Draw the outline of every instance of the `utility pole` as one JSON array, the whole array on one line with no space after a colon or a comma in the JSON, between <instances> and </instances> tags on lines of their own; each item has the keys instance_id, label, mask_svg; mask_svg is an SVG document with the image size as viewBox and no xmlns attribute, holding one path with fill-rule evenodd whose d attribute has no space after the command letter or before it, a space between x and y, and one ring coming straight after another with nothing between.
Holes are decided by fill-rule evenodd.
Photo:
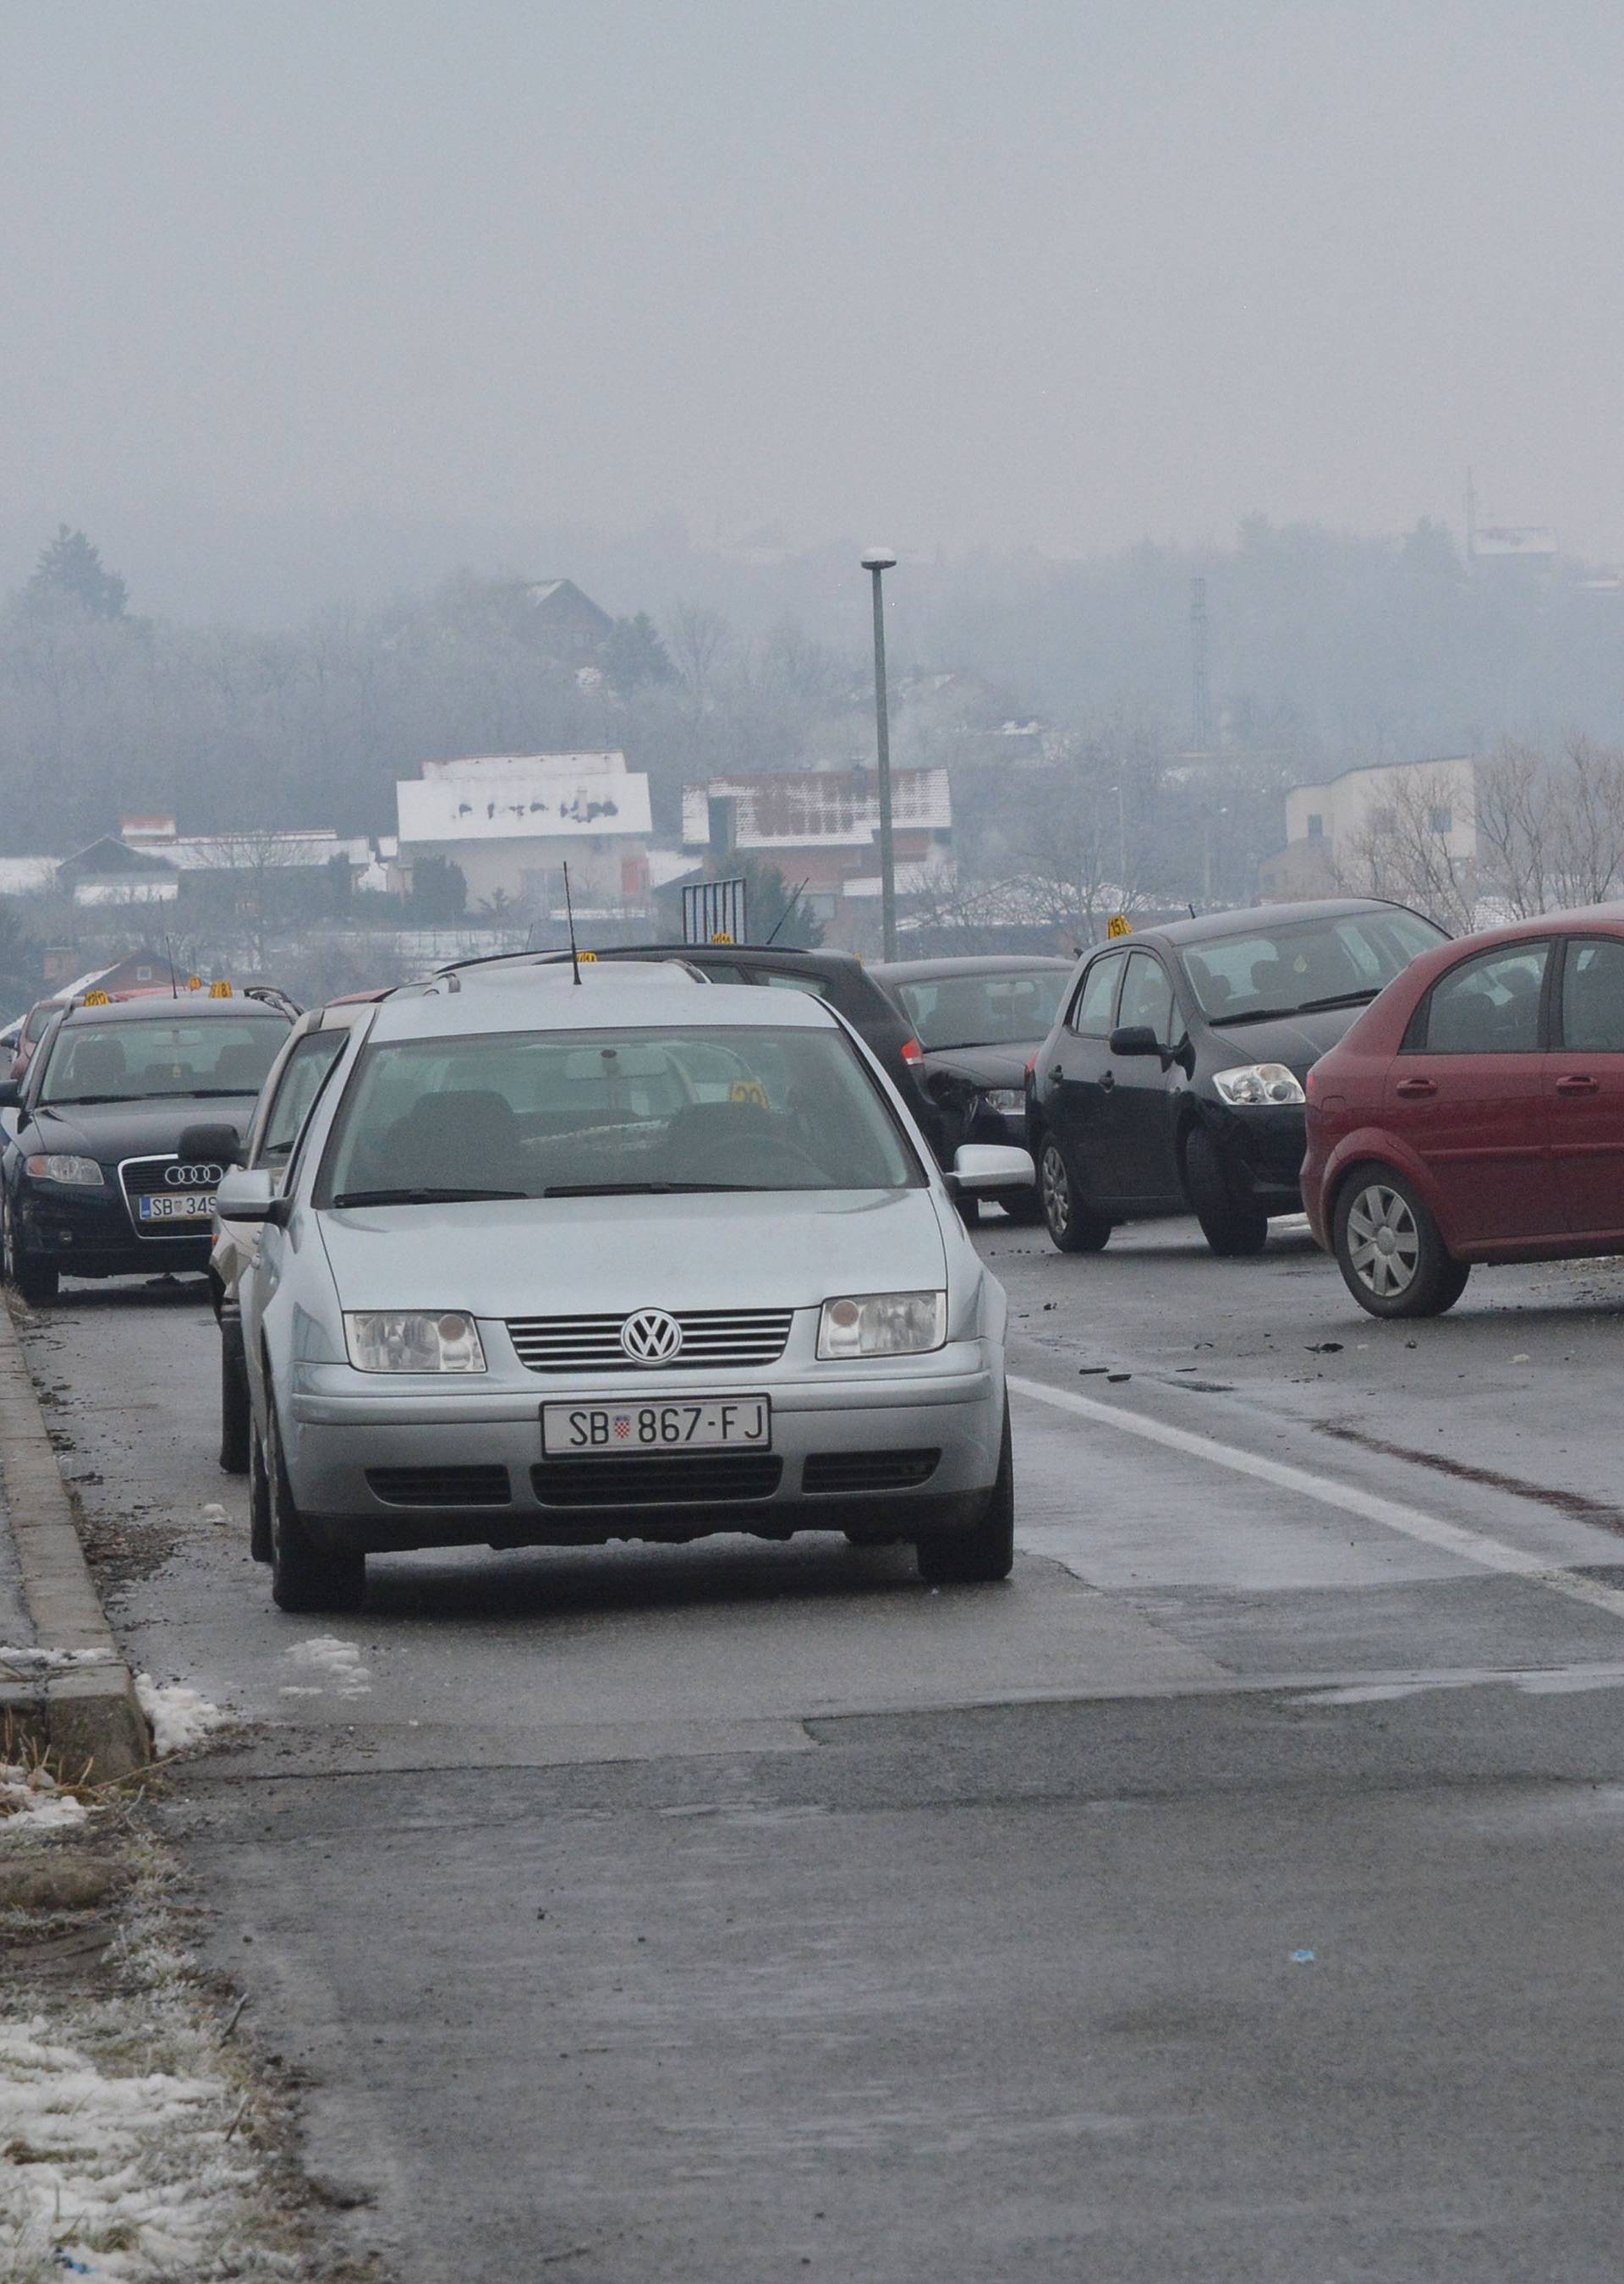
<instances>
[{"instance_id":1,"label":"utility pole","mask_svg":"<svg viewBox=\"0 0 1624 2284\"><path fill-rule=\"evenodd\" d=\"M896 557L892 550L876 547L866 551L861 559L863 567L871 572L872 583L874 667L882 913L883 957L888 961L896 958L895 892L888 715L882 588L883 572L895 566Z\"/></svg>"},{"instance_id":2,"label":"utility pole","mask_svg":"<svg viewBox=\"0 0 1624 2284\"><path fill-rule=\"evenodd\" d=\"M1192 684L1192 721L1195 749L1203 754L1214 749L1208 676L1208 625L1206 577L1195 575L1191 580L1191 611Z\"/></svg>"}]
</instances>

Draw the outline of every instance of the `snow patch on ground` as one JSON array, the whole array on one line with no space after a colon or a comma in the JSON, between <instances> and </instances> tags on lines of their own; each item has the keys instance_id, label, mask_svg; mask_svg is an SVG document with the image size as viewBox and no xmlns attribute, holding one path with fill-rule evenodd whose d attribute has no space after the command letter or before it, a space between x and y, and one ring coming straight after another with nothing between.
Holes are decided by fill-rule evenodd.
<instances>
[{"instance_id":1,"label":"snow patch on ground","mask_svg":"<svg viewBox=\"0 0 1624 2284\"><path fill-rule=\"evenodd\" d=\"M55 1780L44 1768L0 1761L0 1841L22 1834L62 1829L84 1824L89 1813L80 1799L59 1791Z\"/></svg>"},{"instance_id":2,"label":"snow patch on ground","mask_svg":"<svg viewBox=\"0 0 1624 2284\"><path fill-rule=\"evenodd\" d=\"M340 1698L355 1698L370 1693L372 1671L363 1661L358 1644L333 1636L318 1636L307 1639L286 1653L289 1661L301 1668L318 1673L332 1684ZM292 1686L281 1693L295 1693Z\"/></svg>"},{"instance_id":3,"label":"snow patch on ground","mask_svg":"<svg viewBox=\"0 0 1624 2284\"><path fill-rule=\"evenodd\" d=\"M35 1670L58 1671L113 1662L114 1652L100 1649L71 1651L28 1647L0 1647L0 1664L16 1671Z\"/></svg>"},{"instance_id":4,"label":"snow patch on ground","mask_svg":"<svg viewBox=\"0 0 1624 2284\"><path fill-rule=\"evenodd\" d=\"M177 1682L156 1685L145 1672L134 1677L137 1697L152 1728L155 1754L160 1758L197 1745L213 1733L230 1724L231 1715L203 1698L198 1691Z\"/></svg>"}]
</instances>

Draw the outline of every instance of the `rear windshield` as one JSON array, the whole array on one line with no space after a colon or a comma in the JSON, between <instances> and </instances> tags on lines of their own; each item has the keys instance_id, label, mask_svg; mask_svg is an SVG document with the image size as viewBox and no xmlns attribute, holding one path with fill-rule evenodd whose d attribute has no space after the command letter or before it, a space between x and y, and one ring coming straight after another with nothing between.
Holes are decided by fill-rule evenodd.
<instances>
[{"instance_id":1,"label":"rear windshield","mask_svg":"<svg viewBox=\"0 0 1624 2284\"><path fill-rule=\"evenodd\" d=\"M427 1203L463 1197L515 1198L639 1192L889 1190L917 1185L925 1178L917 1156L866 1067L843 1032L775 1027L695 1027L684 1029L524 1032L374 1044L360 1058L336 1120L316 1200L319 1205Z\"/></svg>"},{"instance_id":2,"label":"rear windshield","mask_svg":"<svg viewBox=\"0 0 1624 2284\"><path fill-rule=\"evenodd\" d=\"M955 975L900 982L894 987L921 1044L927 1050L997 1044L1023 1044L1042 1040L1051 1027L1072 971L1068 966Z\"/></svg>"},{"instance_id":3,"label":"rear windshield","mask_svg":"<svg viewBox=\"0 0 1624 2284\"><path fill-rule=\"evenodd\" d=\"M1411 911L1396 909L1268 927L1202 943L1182 943L1179 952L1203 1013L1213 1022L1245 1021L1370 1000L1416 957L1448 940L1443 930Z\"/></svg>"},{"instance_id":4,"label":"rear windshield","mask_svg":"<svg viewBox=\"0 0 1624 2284\"><path fill-rule=\"evenodd\" d=\"M226 1017L212 1020L180 1017L166 1021L68 1023L55 1036L39 1099L51 1105L147 1099L171 1097L255 1096L288 1031L285 1023L271 1017Z\"/></svg>"}]
</instances>

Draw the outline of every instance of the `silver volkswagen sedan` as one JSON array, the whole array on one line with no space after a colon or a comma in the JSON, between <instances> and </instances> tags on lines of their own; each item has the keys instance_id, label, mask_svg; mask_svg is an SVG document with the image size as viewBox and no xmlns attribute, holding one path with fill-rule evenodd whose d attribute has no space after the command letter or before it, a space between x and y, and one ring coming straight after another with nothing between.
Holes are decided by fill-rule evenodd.
<instances>
[{"instance_id":1,"label":"silver volkswagen sedan","mask_svg":"<svg viewBox=\"0 0 1624 2284\"><path fill-rule=\"evenodd\" d=\"M1005 1295L969 1241L954 1199L1030 1185L1032 1161L1019 1149L967 1146L944 1177L872 1053L836 1013L810 996L726 986L658 994L603 977L577 990L565 970L386 998L354 1024L279 1183L263 1168L228 1173L218 1200L221 1218L263 1229L240 1290L252 1415L253 1545L285 1610L357 1607L369 1553L437 1545L562 1545L836 1529L857 1543L913 1542L923 1575L938 1583L998 1580L1012 1565L1012 1474L1004 1375Z\"/></svg>"}]
</instances>

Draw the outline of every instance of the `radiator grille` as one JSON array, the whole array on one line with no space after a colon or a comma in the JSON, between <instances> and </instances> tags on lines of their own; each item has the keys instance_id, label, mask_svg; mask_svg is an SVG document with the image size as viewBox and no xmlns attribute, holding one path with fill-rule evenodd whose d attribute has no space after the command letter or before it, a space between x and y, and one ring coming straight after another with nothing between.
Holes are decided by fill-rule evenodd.
<instances>
[{"instance_id":1,"label":"radiator grille","mask_svg":"<svg viewBox=\"0 0 1624 2284\"><path fill-rule=\"evenodd\" d=\"M366 1470L367 1485L381 1502L411 1507L468 1507L505 1506L511 1504L511 1487L507 1467L497 1465L474 1465L459 1467L379 1467Z\"/></svg>"},{"instance_id":2,"label":"radiator grille","mask_svg":"<svg viewBox=\"0 0 1624 2284\"><path fill-rule=\"evenodd\" d=\"M674 1311L683 1337L680 1352L659 1368L665 1370L713 1370L763 1365L778 1360L784 1351L793 1319L792 1310ZM621 1343L621 1333L626 1314L510 1319L507 1327L520 1362L537 1373L626 1371L634 1368Z\"/></svg>"},{"instance_id":3,"label":"radiator grille","mask_svg":"<svg viewBox=\"0 0 1624 2284\"><path fill-rule=\"evenodd\" d=\"M933 1473L941 1455L937 1448L811 1454L803 1464L802 1487L805 1493L855 1493L917 1487Z\"/></svg>"},{"instance_id":4,"label":"radiator grille","mask_svg":"<svg viewBox=\"0 0 1624 2284\"><path fill-rule=\"evenodd\" d=\"M174 1194L177 1187L165 1179L167 1170L180 1162L173 1154L122 1162L118 1173L135 1234L144 1239L161 1240L208 1235L212 1224L207 1215L168 1221L142 1221L135 1201L144 1195ZM197 1191L212 1190L217 1184L222 1169L215 1168L215 1181L195 1185Z\"/></svg>"},{"instance_id":5,"label":"radiator grille","mask_svg":"<svg viewBox=\"0 0 1624 2284\"><path fill-rule=\"evenodd\" d=\"M624 1458L621 1459L548 1460L531 1467L532 1484L538 1501L550 1506L591 1507L738 1501L765 1498L777 1490L782 1473L782 1459L772 1453L716 1453Z\"/></svg>"}]
</instances>

